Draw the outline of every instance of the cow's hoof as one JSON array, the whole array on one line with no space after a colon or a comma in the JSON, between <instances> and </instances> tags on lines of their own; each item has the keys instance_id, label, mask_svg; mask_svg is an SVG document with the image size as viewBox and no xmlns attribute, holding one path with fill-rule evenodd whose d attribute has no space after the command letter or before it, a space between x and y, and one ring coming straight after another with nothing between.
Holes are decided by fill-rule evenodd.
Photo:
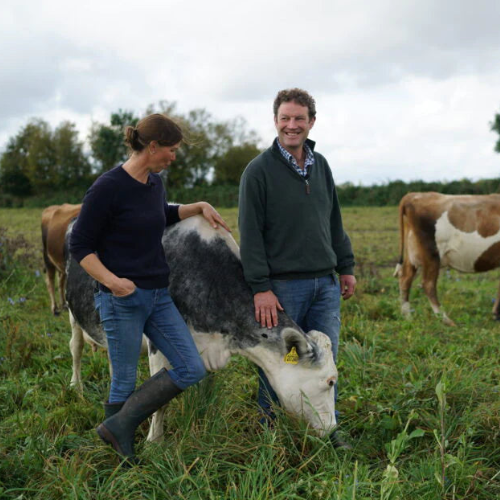
<instances>
[{"instance_id":1,"label":"cow's hoof","mask_svg":"<svg viewBox=\"0 0 500 500\"><path fill-rule=\"evenodd\" d=\"M80 382L76 382L72 380L70 383L70 387L74 389L78 394L82 395L83 393L83 384Z\"/></svg>"},{"instance_id":2,"label":"cow's hoof","mask_svg":"<svg viewBox=\"0 0 500 500\"><path fill-rule=\"evenodd\" d=\"M446 325L450 326L455 327L457 326L455 322L446 316L443 316L443 321Z\"/></svg>"},{"instance_id":3,"label":"cow's hoof","mask_svg":"<svg viewBox=\"0 0 500 500\"><path fill-rule=\"evenodd\" d=\"M345 450L348 451L353 449L353 447L347 440L343 434L338 431L335 431L330 434L329 438L330 442L331 443L333 448L341 450Z\"/></svg>"},{"instance_id":4,"label":"cow's hoof","mask_svg":"<svg viewBox=\"0 0 500 500\"><path fill-rule=\"evenodd\" d=\"M163 434L159 433L158 435L158 433L155 435L151 435L153 436L148 435L146 439L148 442L157 443L161 443L164 441L164 437Z\"/></svg>"},{"instance_id":5,"label":"cow's hoof","mask_svg":"<svg viewBox=\"0 0 500 500\"><path fill-rule=\"evenodd\" d=\"M56 309L52 311L54 316L60 316L60 311Z\"/></svg>"}]
</instances>

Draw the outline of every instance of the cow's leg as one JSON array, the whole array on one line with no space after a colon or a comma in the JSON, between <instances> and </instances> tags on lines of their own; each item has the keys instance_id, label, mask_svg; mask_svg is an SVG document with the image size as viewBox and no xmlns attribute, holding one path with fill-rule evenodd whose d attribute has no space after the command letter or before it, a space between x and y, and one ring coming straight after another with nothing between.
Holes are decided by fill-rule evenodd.
<instances>
[{"instance_id":1,"label":"cow's leg","mask_svg":"<svg viewBox=\"0 0 500 500\"><path fill-rule=\"evenodd\" d=\"M107 352L108 360L108 364L110 376L110 380L112 379L113 375L113 371L111 359L109 349Z\"/></svg>"},{"instance_id":2,"label":"cow's leg","mask_svg":"<svg viewBox=\"0 0 500 500\"><path fill-rule=\"evenodd\" d=\"M81 378L81 361L84 344L83 330L76 322L70 310L69 314L72 331L72 336L69 344L73 362L72 371L72 378L70 384L71 386L75 387L78 392L83 392L83 386Z\"/></svg>"},{"instance_id":3,"label":"cow's leg","mask_svg":"<svg viewBox=\"0 0 500 500\"><path fill-rule=\"evenodd\" d=\"M167 406L165 405L153 414L147 438L148 441L153 442L161 442L163 438L164 417ZM158 350L155 347L150 341L148 341L149 361L150 371L151 377L164 367L169 367L169 363L163 354Z\"/></svg>"},{"instance_id":4,"label":"cow's leg","mask_svg":"<svg viewBox=\"0 0 500 500\"><path fill-rule=\"evenodd\" d=\"M441 308L437 295L437 282L439 274L440 264L439 259L432 259L425 263L422 270L423 289L429 300L434 313L442 318L445 324L452 326L456 326L455 324L446 314Z\"/></svg>"},{"instance_id":5,"label":"cow's leg","mask_svg":"<svg viewBox=\"0 0 500 500\"><path fill-rule=\"evenodd\" d=\"M500 284L497 292L497 296L492 310L493 314L495 320L500 320Z\"/></svg>"},{"instance_id":6,"label":"cow's leg","mask_svg":"<svg viewBox=\"0 0 500 500\"><path fill-rule=\"evenodd\" d=\"M67 309L67 307L65 295L66 277L66 273L64 272L59 272L59 290L61 305L61 309Z\"/></svg>"},{"instance_id":7,"label":"cow's leg","mask_svg":"<svg viewBox=\"0 0 500 500\"><path fill-rule=\"evenodd\" d=\"M55 278L56 270L55 266L46 259L45 264L46 273L45 276L46 285L49 295L51 303L51 311L55 316L59 315L59 312L55 298Z\"/></svg>"},{"instance_id":8,"label":"cow's leg","mask_svg":"<svg viewBox=\"0 0 500 500\"><path fill-rule=\"evenodd\" d=\"M411 314L409 298L410 291L412 284L414 278L417 270L417 268L410 263L408 259L405 260L398 270L399 278L400 299L401 305L401 313L405 318L409 318Z\"/></svg>"}]
</instances>

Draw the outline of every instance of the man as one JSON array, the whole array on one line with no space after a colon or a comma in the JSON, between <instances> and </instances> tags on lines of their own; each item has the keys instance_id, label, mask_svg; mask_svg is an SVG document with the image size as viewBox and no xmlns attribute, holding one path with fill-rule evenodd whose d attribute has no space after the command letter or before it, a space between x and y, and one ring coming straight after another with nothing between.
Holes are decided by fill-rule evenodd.
<instances>
[{"instance_id":1,"label":"man","mask_svg":"<svg viewBox=\"0 0 500 500\"><path fill-rule=\"evenodd\" d=\"M347 301L353 294L357 283L353 273L354 259L350 241L343 229L341 214L331 170L325 158L314 150L315 143L307 138L316 120L315 101L306 91L295 88L280 91L274 102L274 121L278 135L270 148L249 163L241 178L239 197L239 220L241 256L245 277L254 294L255 318L264 328L278 325L278 310L285 311L306 332L313 329L327 334L332 342L333 355L336 362L340 327L340 295ZM270 422L274 417L270 403L278 400L264 373L259 369L260 380L258 401L266 420ZM335 432L330 438L335 447L351 448Z\"/></svg>"}]
</instances>

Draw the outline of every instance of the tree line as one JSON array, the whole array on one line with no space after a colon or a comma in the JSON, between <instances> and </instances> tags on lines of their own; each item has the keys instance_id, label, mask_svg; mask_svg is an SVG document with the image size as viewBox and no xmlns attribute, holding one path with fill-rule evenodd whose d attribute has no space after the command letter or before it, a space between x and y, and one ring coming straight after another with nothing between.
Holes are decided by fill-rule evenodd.
<instances>
[{"instance_id":1,"label":"tree line","mask_svg":"<svg viewBox=\"0 0 500 500\"><path fill-rule=\"evenodd\" d=\"M38 202L42 204L65 197L69 202L81 200L85 191L97 177L117 164L126 160L128 154L124 139L124 130L127 125L136 125L140 117L130 111L120 109L110 115L108 123L92 122L86 144L79 139L75 123L64 121L53 130L46 121L34 117L13 137L9 139L6 147L0 158L0 206ZM249 129L245 120L239 117L226 121L215 120L205 109L195 109L183 114L178 112L175 103L163 102L148 106L143 116L156 112L167 114L179 123L185 133L186 141L177 154L177 159L164 174L168 179L168 191L179 192L183 198L194 188L205 190L212 188L225 192L231 186L237 188L242 171L251 159L260 153L259 138L255 132Z\"/></svg>"},{"instance_id":2,"label":"tree line","mask_svg":"<svg viewBox=\"0 0 500 500\"><path fill-rule=\"evenodd\" d=\"M6 148L0 157L0 206L43 206L65 202L80 203L86 190L99 175L126 159L127 153L122 130L128 125L135 125L140 118L131 111L120 110L111 114L108 123L93 122L85 145L79 138L75 123L64 121L53 130L48 123L39 118L31 119L15 136L10 138ZM260 153L259 138L255 132L249 129L244 119L239 117L226 121L217 121L204 109L195 109L183 114L177 111L176 103L162 101L145 109L144 116L154 112L164 113L178 121L186 133L186 144L178 151L177 159L164 174L169 198L181 203L204 199L216 206L235 207L238 202L238 185L241 174L249 161ZM465 179L448 182L426 182L419 180L408 182L398 180L379 185L365 186L346 183L338 186L339 199L343 206L375 206L396 205L407 192L435 191L447 194L486 194L500 192L500 178L475 181ZM496 114L489 128L500 135L500 114ZM500 153L500 138L495 144L495 151Z\"/></svg>"}]
</instances>

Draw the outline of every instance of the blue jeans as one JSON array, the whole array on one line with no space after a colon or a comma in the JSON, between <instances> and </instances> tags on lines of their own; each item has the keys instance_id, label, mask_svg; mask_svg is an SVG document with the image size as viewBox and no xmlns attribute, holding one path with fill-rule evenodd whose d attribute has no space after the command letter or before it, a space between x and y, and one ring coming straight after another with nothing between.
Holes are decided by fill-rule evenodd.
<instances>
[{"instance_id":1,"label":"blue jeans","mask_svg":"<svg viewBox=\"0 0 500 500\"><path fill-rule=\"evenodd\" d=\"M190 332L174 303L167 288L149 290L137 288L132 294L124 297L117 297L109 293L100 291L95 294L95 306L99 312L102 324L107 336L109 353L113 371L109 400L111 404L125 401L135 389L138 362L141 350L143 333L151 340L154 345L168 360L172 366L169 374L175 384L181 389L185 389L202 379L207 373Z\"/></svg>"},{"instance_id":2,"label":"blue jeans","mask_svg":"<svg viewBox=\"0 0 500 500\"><path fill-rule=\"evenodd\" d=\"M288 280L271 280L272 289L286 313L293 320L306 332L316 330L324 333L331 339L333 356L336 363L338 349L340 328L341 324L340 317L340 286L338 281L332 274L321 278ZM272 403L279 403L278 397L269 382L263 370L258 368L259 378L258 403L264 414L273 418Z\"/></svg>"}]
</instances>

